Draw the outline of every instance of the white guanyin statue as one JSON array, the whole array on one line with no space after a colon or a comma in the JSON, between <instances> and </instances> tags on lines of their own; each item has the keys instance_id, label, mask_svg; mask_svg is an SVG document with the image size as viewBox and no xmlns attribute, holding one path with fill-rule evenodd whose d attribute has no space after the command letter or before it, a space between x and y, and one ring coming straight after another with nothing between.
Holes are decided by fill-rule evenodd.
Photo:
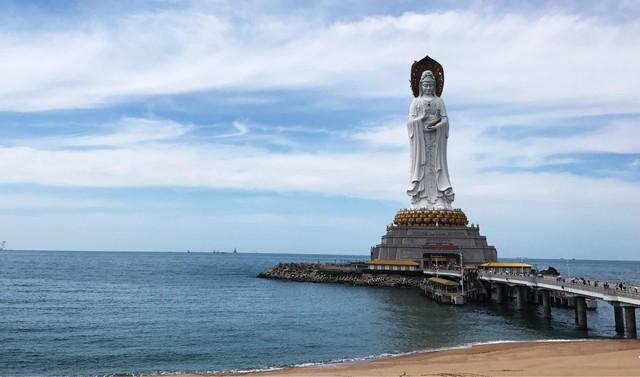
<instances>
[{"instance_id":1,"label":"white guanyin statue","mask_svg":"<svg viewBox=\"0 0 640 377\"><path fill-rule=\"evenodd\" d=\"M432 72L428 70L422 73L419 84L419 94L411 103L407 125L410 142L411 163L410 184L406 191L411 198L412 208L441 209L451 209L454 198L454 192L450 181L447 162L447 144L449 125L444 103L442 99L436 95L436 80Z\"/></svg>"}]
</instances>

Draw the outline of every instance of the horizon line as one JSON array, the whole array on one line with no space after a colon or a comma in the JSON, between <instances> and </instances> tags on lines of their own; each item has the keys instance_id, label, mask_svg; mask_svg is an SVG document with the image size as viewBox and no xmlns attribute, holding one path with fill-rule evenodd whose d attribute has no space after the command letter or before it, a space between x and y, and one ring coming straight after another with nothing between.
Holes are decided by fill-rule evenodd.
<instances>
[{"instance_id":1,"label":"horizon line","mask_svg":"<svg viewBox=\"0 0 640 377\"><path fill-rule=\"evenodd\" d=\"M49 249L6 249L1 252L67 252L90 253L155 253L160 254L164 253L187 254L234 254L233 251L222 251L218 250L208 251L190 251L192 250L180 251L156 250L155 251L143 250L71 250ZM537 260L546 260L569 261L573 260L580 261L591 261L600 262L604 261L615 262L640 262L640 260L618 259L590 259L568 258L546 258L532 257L514 256L510 257L498 258L498 260L503 259L507 259L526 260L530 259ZM342 254L320 253L270 252L248 251L239 251L235 254L254 254L277 255L309 255L354 257L369 256L368 254Z\"/></svg>"}]
</instances>

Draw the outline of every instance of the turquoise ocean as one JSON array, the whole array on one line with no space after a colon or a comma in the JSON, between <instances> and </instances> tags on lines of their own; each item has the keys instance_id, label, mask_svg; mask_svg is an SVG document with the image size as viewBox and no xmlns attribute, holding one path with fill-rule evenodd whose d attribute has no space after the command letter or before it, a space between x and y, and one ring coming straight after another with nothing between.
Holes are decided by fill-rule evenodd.
<instances>
[{"instance_id":1,"label":"turquoise ocean","mask_svg":"<svg viewBox=\"0 0 640 377\"><path fill-rule=\"evenodd\" d=\"M256 278L258 273L279 262L364 260L366 256L349 256L273 254L155 253L0 251L0 376L71 376L134 375L153 372L250 370L316 363L369 358L415 351L464 346L472 343L517 340L563 339L615 337L611 305L599 302L598 310L588 312L589 330L585 332L575 330L573 310L554 307L552 320L543 320L540 311L523 313L497 305L472 304L461 307L438 305L421 296L414 290L276 281ZM640 262L528 259L541 268L552 266L569 275L640 284Z\"/></svg>"}]
</instances>

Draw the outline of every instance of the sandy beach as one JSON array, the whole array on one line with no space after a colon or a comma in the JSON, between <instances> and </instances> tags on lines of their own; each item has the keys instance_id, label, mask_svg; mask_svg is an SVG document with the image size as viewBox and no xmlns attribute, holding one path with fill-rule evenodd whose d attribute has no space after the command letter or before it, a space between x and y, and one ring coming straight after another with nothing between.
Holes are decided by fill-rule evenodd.
<instances>
[{"instance_id":1,"label":"sandy beach","mask_svg":"<svg viewBox=\"0 0 640 377\"><path fill-rule=\"evenodd\" d=\"M640 376L640 340L589 340L587 341L545 342L521 342L478 345L466 348L421 353L366 361L307 367L290 368L272 371L235 374L211 374L218 376L279 376L298 377L321 376L429 376L450 377L459 376L469 377L492 376ZM181 377L202 376L202 374L182 374Z\"/></svg>"}]
</instances>

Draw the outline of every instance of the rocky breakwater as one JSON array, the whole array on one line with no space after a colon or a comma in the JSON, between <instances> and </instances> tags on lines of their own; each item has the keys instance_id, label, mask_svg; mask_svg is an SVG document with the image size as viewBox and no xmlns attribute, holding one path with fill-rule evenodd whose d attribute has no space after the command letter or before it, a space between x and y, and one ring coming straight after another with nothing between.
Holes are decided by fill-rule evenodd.
<instances>
[{"instance_id":1,"label":"rocky breakwater","mask_svg":"<svg viewBox=\"0 0 640 377\"><path fill-rule=\"evenodd\" d=\"M302 263L282 263L271 267L258 275L259 278L289 280L301 282L350 284L351 285L362 286L392 287L409 288L419 287L422 280L422 276L409 276L393 274L372 273L349 264L344 264L340 265L334 264Z\"/></svg>"}]
</instances>

